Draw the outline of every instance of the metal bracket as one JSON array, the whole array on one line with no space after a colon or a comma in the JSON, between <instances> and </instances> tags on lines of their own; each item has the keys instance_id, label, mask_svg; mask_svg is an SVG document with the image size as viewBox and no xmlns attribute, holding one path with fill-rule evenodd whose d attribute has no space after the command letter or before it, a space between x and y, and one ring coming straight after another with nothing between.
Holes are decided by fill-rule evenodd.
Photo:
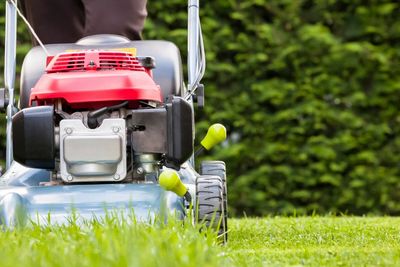
<instances>
[{"instance_id":1,"label":"metal bracket","mask_svg":"<svg viewBox=\"0 0 400 267\"><path fill-rule=\"evenodd\" d=\"M0 112L5 112L6 110L7 105L8 107L8 99L6 95L6 89L4 88L0 88Z\"/></svg>"},{"instance_id":2,"label":"metal bracket","mask_svg":"<svg viewBox=\"0 0 400 267\"><path fill-rule=\"evenodd\" d=\"M196 90L196 94L194 96L194 102L196 102L199 109L200 107L200 109L204 108L205 102L205 96L204 85L200 83Z\"/></svg>"}]
</instances>

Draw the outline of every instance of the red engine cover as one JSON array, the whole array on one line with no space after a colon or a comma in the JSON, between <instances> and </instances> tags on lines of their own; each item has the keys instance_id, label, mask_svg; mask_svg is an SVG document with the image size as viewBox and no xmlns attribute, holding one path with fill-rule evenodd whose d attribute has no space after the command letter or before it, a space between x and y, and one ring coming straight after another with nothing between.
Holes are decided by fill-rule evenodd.
<instances>
[{"instance_id":1,"label":"red engine cover","mask_svg":"<svg viewBox=\"0 0 400 267\"><path fill-rule=\"evenodd\" d=\"M72 108L97 108L109 103L128 100L133 101L145 100L149 101L162 102L162 97L160 88L154 81L150 70L143 67L137 58L126 52L106 51L91 50L89 51L62 53L52 58L46 69L46 73L43 75L32 89L30 97L30 103L35 102L39 105L49 104L58 99L62 99L68 103Z\"/></svg>"}]
</instances>

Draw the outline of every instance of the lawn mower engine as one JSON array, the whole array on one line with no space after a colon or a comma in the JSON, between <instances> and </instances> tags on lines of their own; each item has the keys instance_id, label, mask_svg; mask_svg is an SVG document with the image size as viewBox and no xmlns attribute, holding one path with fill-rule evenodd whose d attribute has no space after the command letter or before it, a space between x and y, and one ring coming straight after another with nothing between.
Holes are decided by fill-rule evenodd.
<instances>
[{"instance_id":1,"label":"lawn mower engine","mask_svg":"<svg viewBox=\"0 0 400 267\"><path fill-rule=\"evenodd\" d=\"M177 169L193 154L193 112L190 103L178 96L169 96L165 102L159 86L153 81L152 73L155 63L152 57L135 57L132 53L119 51L95 50L87 50L61 53L53 57L48 57L46 71L31 90L30 107L21 110L13 118L13 136L14 160L28 167L53 170L52 183L113 182L155 182L163 166Z\"/></svg>"}]
</instances>

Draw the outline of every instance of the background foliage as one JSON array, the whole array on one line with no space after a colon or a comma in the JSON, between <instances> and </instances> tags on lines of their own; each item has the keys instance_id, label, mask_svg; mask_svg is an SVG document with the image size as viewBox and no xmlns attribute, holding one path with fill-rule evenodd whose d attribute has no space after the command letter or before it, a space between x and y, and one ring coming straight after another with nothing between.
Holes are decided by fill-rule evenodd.
<instances>
[{"instance_id":1,"label":"background foliage","mask_svg":"<svg viewBox=\"0 0 400 267\"><path fill-rule=\"evenodd\" d=\"M198 113L197 136L201 138L210 122L222 122L228 127L229 140L206 157L227 161L231 212L235 214L261 215L273 213L306 213L347 212L353 214L400 214L400 114L399 110L400 88L400 4L396 1L374 0L307 1L277 0L201 1L202 24L207 53L207 70L204 82L207 94L206 108ZM149 16L144 33L145 39L164 39L174 41L180 48L185 62L186 58L186 2L181 0L149 1ZM19 63L29 47L29 36L20 22L18 57ZM0 27L3 28L4 16L0 16ZM0 31L0 43L4 38L4 32Z\"/></svg>"}]
</instances>

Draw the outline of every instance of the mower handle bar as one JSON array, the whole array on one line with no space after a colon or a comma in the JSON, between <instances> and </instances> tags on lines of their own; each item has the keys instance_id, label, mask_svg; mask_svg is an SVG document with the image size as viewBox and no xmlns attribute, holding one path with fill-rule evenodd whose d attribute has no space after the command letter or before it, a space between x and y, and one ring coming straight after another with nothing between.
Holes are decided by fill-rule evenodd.
<instances>
[{"instance_id":1,"label":"mower handle bar","mask_svg":"<svg viewBox=\"0 0 400 267\"><path fill-rule=\"evenodd\" d=\"M4 79L6 95L8 94L8 105L6 111L7 116L6 133L6 169L9 168L13 160L12 135L12 117L15 109L14 106L14 90L15 82L16 60L16 48L17 26L17 13L16 9L9 0L6 0L6 13L5 36L5 45L4 68Z\"/></svg>"}]
</instances>

